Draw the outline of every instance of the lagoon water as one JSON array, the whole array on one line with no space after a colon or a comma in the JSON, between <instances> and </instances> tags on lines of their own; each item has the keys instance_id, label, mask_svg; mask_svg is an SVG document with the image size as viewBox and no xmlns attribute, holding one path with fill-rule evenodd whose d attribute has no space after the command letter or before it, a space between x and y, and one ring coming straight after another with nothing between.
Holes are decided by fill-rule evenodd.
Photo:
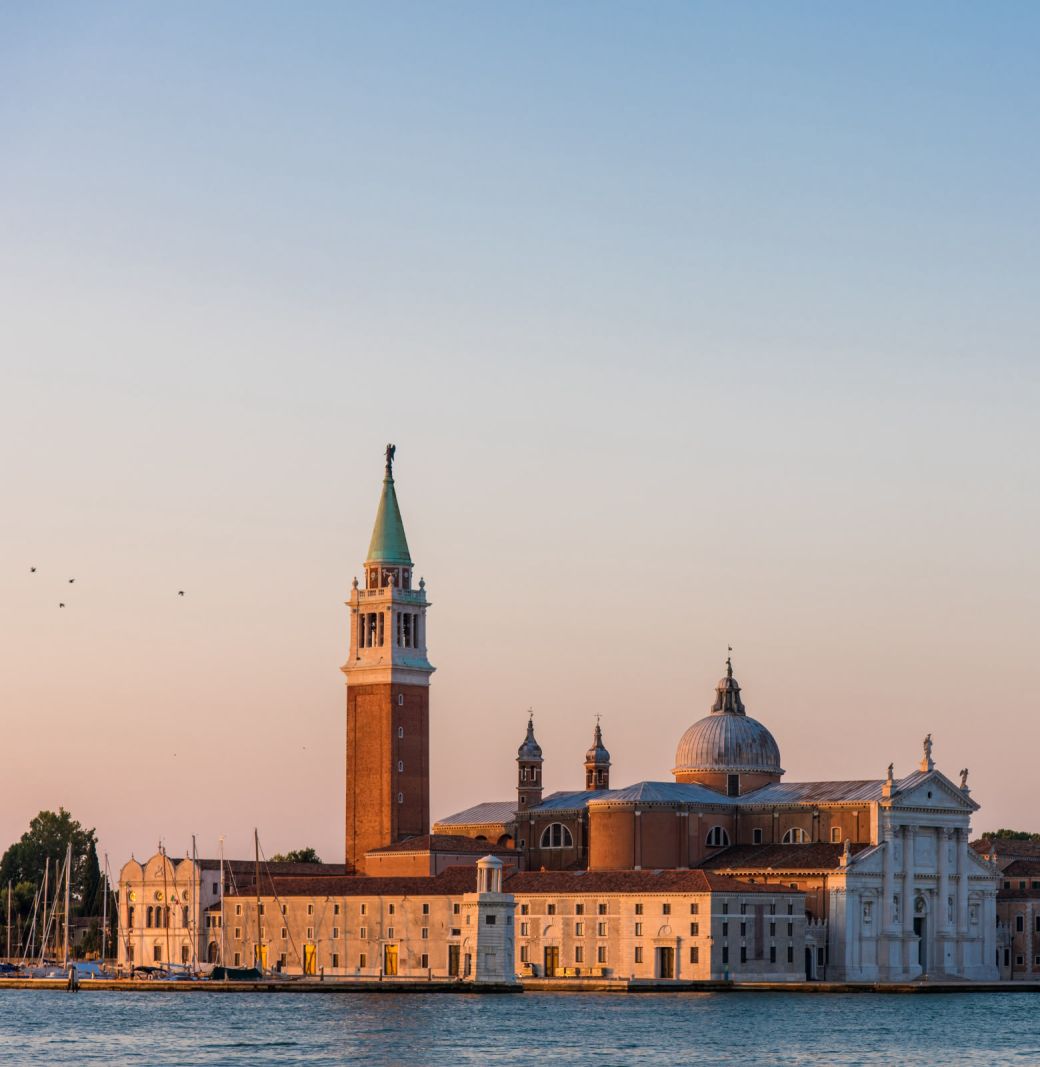
<instances>
[{"instance_id":1,"label":"lagoon water","mask_svg":"<svg viewBox=\"0 0 1040 1067\"><path fill-rule=\"evenodd\" d=\"M866 994L831 995L784 993L630 995L607 994L439 995L341 994L334 995L65 992L8 990L0 992L0 1063L46 1065L245 1065L289 1067L352 1064L435 1067L470 1065L571 1064L604 1067L704 1064L833 1065L1040 1064L1040 998L1032 994L882 995Z\"/></svg>"}]
</instances>

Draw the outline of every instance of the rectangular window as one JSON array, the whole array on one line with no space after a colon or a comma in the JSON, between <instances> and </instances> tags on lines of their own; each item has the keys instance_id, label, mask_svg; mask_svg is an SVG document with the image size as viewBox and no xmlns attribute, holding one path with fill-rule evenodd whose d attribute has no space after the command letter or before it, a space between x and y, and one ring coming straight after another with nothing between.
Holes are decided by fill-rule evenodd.
<instances>
[{"instance_id":1,"label":"rectangular window","mask_svg":"<svg viewBox=\"0 0 1040 1067\"><path fill-rule=\"evenodd\" d=\"M840 826L836 826L831 828L831 843L840 843L841 839L841 830Z\"/></svg>"},{"instance_id":2,"label":"rectangular window","mask_svg":"<svg viewBox=\"0 0 1040 1067\"><path fill-rule=\"evenodd\" d=\"M265 906L262 902L259 905L259 915L262 916L265 914Z\"/></svg>"},{"instance_id":3,"label":"rectangular window","mask_svg":"<svg viewBox=\"0 0 1040 1067\"><path fill-rule=\"evenodd\" d=\"M420 957L420 965L421 969L429 969L429 957L427 953L422 953Z\"/></svg>"},{"instance_id":4,"label":"rectangular window","mask_svg":"<svg viewBox=\"0 0 1040 1067\"><path fill-rule=\"evenodd\" d=\"M529 923L526 921L521 921L520 926L520 934L523 938L529 936Z\"/></svg>"},{"instance_id":5,"label":"rectangular window","mask_svg":"<svg viewBox=\"0 0 1040 1067\"><path fill-rule=\"evenodd\" d=\"M584 925L582 921L577 921L574 925L574 936L579 937L584 936Z\"/></svg>"},{"instance_id":6,"label":"rectangular window","mask_svg":"<svg viewBox=\"0 0 1040 1067\"><path fill-rule=\"evenodd\" d=\"M776 905L774 901L769 904L769 915L776 915Z\"/></svg>"},{"instance_id":7,"label":"rectangular window","mask_svg":"<svg viewBox=\"0 0 1040 1067\"><path fill-rule=\"evenodd\" d=\"M740 949L740 963L747 963L747 951L746 946L742 945Z\"/></svg>"},{"instance_id":8,"label":"rectangular window","mask_svg":"<svg viewBox=\"0 0 1040 1067\"><path fill-rule=\"evenodd\" d=\"M643 915L644 911L643 905L641 902L637 902L634 906L634 913L637 915Z\"/></svg>"},{"instance_id":9,"label":"rectangular window","mask_svg":"<svg viewBox=\"0 0 1040 1067\"><path fill-rule=\"evenodd\" d=\"M395 903L388 903L388 915L395 915Z\"/></svg>"},{"instance_id":10,"label":"rectangular window","mask_svg":"<svg viewBox=\"0 0 1040 1067\"><path fill-rule=\"evenodd\" d=\"M161 962L162 957L161 954L161 946L156 944L153 948L153 962Z\"/></svg>"},{"instance_id":11,"label":"rectangular window","mask_svg":"<svg viewBox=\"0 0 1040 1067\"><path fill-rule=\"evenodd\" d=\"M429 936L429 932L428 927L421 927L421 939L427 940Z\"/></svg>"},{"instance_id":12,"label":"rectangular window","mask_svg":"<svg viewBox=\"0 0 1040 1067\"><path fill-rule=\"evenodd\" d=\"M340 965L339 960L339 955L333 952L331 959L332 961L331 966L334 968L339 968ZM284 967L284 960L283 965Z\"/></svg>"},{"instance_id":13,"label":"rectangular window","mask_svg":"<svg viewBox=\"0 0 1040 1067\"><path fill-rule=\"evenodd\" d=\"M695 915L699 914L699 904L696 902L691 902L690 907L690 914Z\"/></svg>"},{"instance_id":14,"label":"rectangular window","mask_svg":"<svg viewBox=\"0 0 1040 1067\"><path fill-rule=\"evenodd\" d=\"M575 904L575 915L584 915L584 904L580 902Z\"/></svg>"},{"instance_id":15,"label":"rectangular window","mask_svg":"<svg viewBox=\"0 0 1040 1067\"><path fill-rule=\"evenodd\" d=\"M287 954L282 952L279 956L279 966L284 970L287 964Z\"/></svg>"},{"instance_id":16,"label":"rectangular window","mask_svg":"<svg viewBox=\"0 0 1040 1067\"><path fill-rule=\"evenodd\" d=\"M598 904L597 909L599 915L607 915L607 904L604 902Z\"/></svg>"},{"instance_id":17,"label":"rectangular window","mask_svg":"<svg viewBox=\"0 0 1040 1067\"><path fill-rule=\"evenodd\" d=\"M740 937L746 937L746 929L747 925L746 921L741 921L740 926Z\"/></svg>"},{"instance_id":18,"label":"rectangular window","mask_svg":"<svg viewBox=\"0 0 1040 1067\"><path fill-rule=\"evenodd\" d=\"M367 940L367 928L362 926L359 930L359 939L363 940Z\"/></svg>"},{"instance_id":19,"label":"rectangular window","mask_svg":"<svg viewBox=\"0 0 1040 1067\"><path fill-rule=\"evenodd\" d=\"M422 908L422 915L430 915L430 907L429 903L423 903Z\"/></svg>"},{"instance_id":20,"label":"rectangular window","mask_svg":"<svg viewBox=\"0 0 1040 1067\"><path fill-rule=\"evenodd\" d=\"M360 915L363 916L367 915L367 903L361 903L360 908Z\"/></svg>"},{"instance_id":21,"label":"rectangular window","mask_svg":"<svg viewBox=\"0 0 1040 1067\"><path fill-rule=\"evenodd\" d=\"M395 938L394 927L390 926L386 928L386 935L389 940Z\"/></svg>"},{"instance_id":22,"label":"rectangular window","mask_svg":"<svg viewBox=\"0 0 1040 1067\"><path fill-rule=\"evenodd\" d=\"M1016 932L1024 932L1024 916L1020 914L1016 916L1015 922L1015 926Z\"/></svg>"},{"instance_id":23,"label":"rectangular window","mask_svg":"<svg viewBox=\"0 0 1040 1067\"><path fill-rule=\"evenodd\" d=\"M776 946L774 945L770 947L770 962L776 964Z\"/></svg>"},{"instance_id":24,"label":"rectangular window","mask_svg":"<svg viewBox=\"0 0 1040 1067\"><path fill-rule=\"evenodd\" d=\"M235 914L237 915L241 915L242 913L242 905L240 904L236 904L235 910Z\"/></svg>"},{"instance_id":25,"label":"rectangular window","mask_svg":"<svg viewBox=\"0 0 1040 1067\"><path fill-rule=\"evenodd\" d=\"M769 937L775 937L776 931L776 924L774 920L769 923Z\"/></svg>"},{"instance_id":26,"label":"rectangular window","mask_svg":"<svg viewBox=\"0 0 1040 1067\"><path fill-rule=\"evenodd\" d=\"M722 964L728 964L729 960L729 950L728 946L722 946Z\"/></svg>"},{"instance_id":27,"label":"rectangular window","mask_svg":"<svg viewBox=\"0 0 1040 1067\"><path fill-rule=\"evenodd\" d=\"M579 945L575 947L574 953L575 963L579 964L583 963L583 947Z\"/></svg>"},{"instance_id":28,"label":"rectangular window","mask_svg":"<svg viewBox=\"0 0 1040 1067\"><path fill-rule=\"evenodd\" d=\"M788 921L787 928L787 937L793 937L793 923Z\"/></svg>"},{"instance_id":29,"label":"rectangular window","mask_svg":"<svg viewBox=\"0 0 1040 1067\"><path fill-rule=\"evenodd\" d=\"M691 964L695 964L699 963L699 946L691 946L689 952L689 959Z\"/></svg>"},{"instance_id":30,"label":"rectangular window","mask_svg":"<svg viewBox=\"0 0 1040 1067\"><path fill-rule=\"evenodd\" d=\"M598 936L602 937L607 936L607 922L599 922L598 925Z\"/></svg>"},{"instance_id":31,"label":"rectangular window","mask_svg":"<svg viewBox=\"0 0 1040 1067\"><path fill-rule=\"evenodd\" d=\"M699 922L690 922L690 936L695 937L699 936Z\"/></svg>"},{"instance_id":32,"label":"rectangular window","mask_svg":"<svg viewBox=\"0 0 1040 1067\"><path fill-rule=\"evenodd\" d=\"M788 964L794 963L794 949L793 945L788 945L787 950L787 960Z\"/></svg>"},{"instance_id":33,"label":"rectangular window","mask_svg":"<svg viewBox=\"0 0 1040 1067\"><path fill-rule=\"evenodd\" d=\"M525 915L529 914L529 905L526 903L522 903L520 906L521 915ZM455 914L459 914L459 904L454 904Z\"/></svg>"},{"instance_id":34,"label":"rectangular window","mask_svg":"<svg viewBox=\"0 0 1040 1067\"><path fill-rule=\"evenodd\" d=\"M722 936L728 936L728 932L729 926L728 922L722 922Z\"/></svg>"},{"instance_id":35,"label":"rectangular window","mask_svg":"<svg viewBox=\"0 0 1040 1067\"><path fill-rule=\"evenodd\" d=\"M1024 960L1022 954L1016 954L1015 961L1016 959L1016 966L1022 967Z\"/></svg>"},{"instance_id":36,"label":"rectangular window","mask_svg":"<svg viewBox=\"0 0 1040 1067\"><path fill-rule=\"evenodd\" d=\"M286 940L288 936L287 928L283 927L282 926L280 935L282 940Z\"/></svg>"},{"instance_id":37,"label":"rectangular window","mask_svg":"<svg viewBox=\"0 0 1040 1067\"><path fill-rule=\"evenodd\" d=\"M333 912L334 916L339 916L340 912L340 904L334 904L333 908Z\"/></svg>"},{"instance_id":38,"label":"rectangular window","mask_svg":"<svg viewBox=\"0 0 1040 1067\"><path fill-rule=\"evenodd\" d=\"M643 922L636 922L634 926L634 936L639 937L643 935Z\"/></svg>"},{"instance_id":39,"label":"rectangular window","mask_svg":"<svg viewBox=\"0 0 1040 1067\"><path fill-rule=\"evenodd\" d=\"M763 839L763 833L761 828L754 828L752 832L753 840L752 844L761 844Z\"/></svg>"},{"instance_id":40,"label":"rectangular window","mask_svg":"<svg viewBox=\"0 0 1040 1067\"><path fill-rule=\"evenodd\" d=\"M287 912L287 905L283 903L283 904L280 905L280 910L282 915L285 915Z\"/></svg>"},{"instance_id":41,"label":"rectangular window","mask_svg":"<svg viewBox=\"0 0 1040 1067\"><path fill-rule=\"evenodd\" d=\"M234 966L238 968L241 964L241 954L238 952L234 952Z\"/></svg>"},{"instance_id":42,"label":"rectangular window","mask_svg":"<svg viewBox=\"0 0 1040 1067\"><path fill-rule=\"evenodd\" d=\"M485 914L485 925L495 925L497 921L497 916L494 914Z\"/></svg>"},{"instance_id":43,"label":"rectangular window","mask_svg":"<svg viewBox=\"0 0 1040 1067\"><path fill-rule=\"evenodd\" d=\"M634 950L634 962L637 964L641 964L643 961L643 951L642 947L637 946Z\"/></svg>"},{"instance_id":44,"label":"rectangular window","mask_svg":"<svg viewBox=\"0 0 1040 1067\"><path fill-rule=\"evenodd\" d=\"M332 938L337 940L340 936L340 931L338 927L332 927Z\"/></svg>"},{"instance_id":45,"label":"rectangular window","mask_svg":"<svg viewBox=\"0 0 1040 1067\"><path fill-rule=\"evenodd\" d=\"M556 903L548 903L546 909L546 915L556 915Z\"/></svg>"},{"instance_id":46,"label":"rectangular window","mask_svg":"<svg viewBox=\"0 0 1040 1067\"><path fill-rule=\"evenodd\" d=\"M236 940L241 940L241 927L235 927L234 932L234 936Z\"/></svg>"},{"instance_id":47,"label":"rectangular window","mask_svg":"<svg viewBox=\"0 0 1040 1067\"><path fill-rule=\"evenodd\" d=\"M313 941L314 937L314 927L307 927L307 941Z\"/></svg>"},{"instance_id":48,"label":"rectangular window","mask_svg":"<svg viewBox=\"0 0 1040 1067\"><path fill-rule=\"evenodd\" d=\"M728 915L729 911L729 905L728 901L723 901L721 907L721 913L724 915Z\"/></svg>"},{"instance_id":49,"label":"rectangular window","mask_svg":"<svg viewBox=\"0 0 1040 1067\"><path fill-rule=\"evenodd\" d=\"M794 904L789 902L787 906L787 915L793 915L794 911Z\"/></svg>"},{"instance_id":50,"label":"rectangular window","mask_svg":"<svg viewBox=\"0 0 1040 1067\"><path fill-rule=\"evenodd\" d=\"M308 904L307 909L307 913L309 917L314 914L314 904Z\"/></svg>"},{"instance_id":51,"label":"rectangular window","mask_svg":"<svg viewBox=\"0 0 1040 1067\"><path fill-rule=\"evenodd\" d=\"M746 902L740 902L740 914L744 916L747 912L747 906Z\"/></svg>"},{"instance_id":52,"label":"rectangular window","mask_svg":"<svg viewBox=\"0 0 1040 1067\"><path fill-rule=\"evenodd\" d=\"M526 963L528 962L528 950L526 945L521 947L520 952L520 958L521 962Z\"/></svg>"},{"instance_id":53,"label":"rectangular window","mask_svg":"<svg viewBox=\"0 0 1040 1067\"><path fill-rule=\"evenodd\" d=\"M460 903L456 902L453 905L453 915L460 915ZM521 905L521 914L527 914L527 905Z\"/></svg>"},{"instance_id":54,"label":"rectangular window","mask_svg":"<svg viewBox=\"0 0 1040 1067\"><path fill-rule=\"evenodd\" d=\"M671 915L671 904L667 902L662 904L662 915Z\"/></svg>"},{"instance_id":55,"label":"rectangular window","mask_svg":"<svg viewBox=\"0 0 1040 1067\"><path fill-rule=\"evenodd\" d=\"M363 969L367 967L367 953L359 953L359 968Z\"/></svg>"},{"instance_id":56,"label":"rectangular window","mask_svg":"<svg viewBox=\"0 0 1040 1067\"><path fill-rule=\"evenodd\" d=\"M597 949L597 962L604 965L607 961L607 950L606 946L599 946Z\"/></svg>"}]
</instances>

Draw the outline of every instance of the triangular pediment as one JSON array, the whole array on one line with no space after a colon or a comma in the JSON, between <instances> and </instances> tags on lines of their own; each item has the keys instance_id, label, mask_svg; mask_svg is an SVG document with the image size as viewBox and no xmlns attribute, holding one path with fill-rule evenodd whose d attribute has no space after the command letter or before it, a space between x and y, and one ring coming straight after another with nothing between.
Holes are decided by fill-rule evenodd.
<instances>
[{"instance_id":1,"label":"triangular pediment","mask_svg":"<svg viewBox=\"0 0 1040 1067\"><path fill-rule=\"evenodd\" d=\"M926 772L916 772L898 784L890 802L892 808L908 808L946 810L969 812L977 810L979 805L955 784L939 771L934 769Z\"/></svg>"}]
</instances>

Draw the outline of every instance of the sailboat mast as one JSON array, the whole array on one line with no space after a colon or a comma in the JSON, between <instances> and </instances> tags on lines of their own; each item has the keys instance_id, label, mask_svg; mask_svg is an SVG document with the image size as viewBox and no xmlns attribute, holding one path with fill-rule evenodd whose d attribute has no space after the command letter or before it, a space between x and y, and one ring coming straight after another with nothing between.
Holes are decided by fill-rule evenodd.
<instances>
[{"instance_id":1,"label":"sailboat mast","mask_svg":"<svg viewBox=\"0 0 1040 1067\"><path fill-rule=\"evenodd\" d=\"M40 952L40 963L43 963L46 953L46 942L48 934L47 907L49 872L49 856L45 860L45 874L43 890L43 905L41 921L42 922Z\"/></svg>"},{"instance_id":2,"label":"sailboat mast","mask_svg":"<svg viewBox=\"0 0 1040 1067\"><path fill-rule=\"evenodd\" d=\"M63 967L67 967L69 959L69 926L71 894L71 868L72 844L70 839L67 846L64 916L63 963Z\"/></svg>"},{"instance_id":3,"label":"sailboat mast","mask_svg":"<svg viewBox=\"0 0 1040 1067\"><path fill-rule=\"evenodd\" d=\"M259 853L258 831L255 827L254 832L255 856L256 896L257 908L257 939L256 962L257 967L263 972L262 959L262 945L261 908L260 868Z\"/></svg>"},{"instance_id":4,"label":"sailboat mast","mask_svg":"<svg viewBox=\"0 0 1040 1067\"><path fill-rule=\"evenodd\" d=\"M220 913L220 965L226 968L224 922L224 839L222 834L220 841L220 872L219 891Z\"/></svg>"},{"instance_id":5,"label":"sailboat mast","mask_svg":"<svg viewBox=\"0 0 1040 1067\"><path fill-rule=\"evenodd\" d=\"M107 932L107 910L108 888L108 858L106 852L104 858L103 885L103 912L102 929L101 952L101 961L103 966L106 956Z\"/></svg>"},{"instance_id":6,"label":"sailboat mast","mask_svg":"<svg viewBox=\"0 0 1040 1067\"><path fill-rule=\"evenodd\" d=\"M11 919L12 913L12 883L9 879L7 898L7 919L6 942L6 958L10 963L11 955L11 935L12 923Z\"/></svg>"},{"instance_id":7,"label":"sailboat mast","mask_svg":"<svg viewBox=\"0 0 1040 1067\"><path fill-rule=\"evenodd\" d=\"M196 880L200 878L198 871L197 858L196 836L192 834L192 854L191 899L191 924L190 931L192 950L192 971L193 975L197 973L198 967L197 951L198 919L196 912L197 893L196 888Z\"/></svg>"}]
</instances>

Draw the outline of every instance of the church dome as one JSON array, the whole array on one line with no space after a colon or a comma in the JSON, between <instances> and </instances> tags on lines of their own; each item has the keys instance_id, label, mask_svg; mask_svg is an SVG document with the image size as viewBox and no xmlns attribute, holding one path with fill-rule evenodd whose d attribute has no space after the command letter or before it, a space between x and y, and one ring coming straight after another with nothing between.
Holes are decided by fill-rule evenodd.
<instances>
[{"instance_id":1,"label":"church dome","mask_svg":"<svg viewBox=\"0 0 1040 1067\"><path fill-rule=\"evenodd\" d=\"M727 674L719 681L716 691L716 701L709 715L690 726L682 736L677 747L674 774L694 772L760 773L781 775L780 755L776 741L766 727L747 715L740 696L740 686L733 677L731 664L727 660Z\"/></svg>"}]
</instances>

